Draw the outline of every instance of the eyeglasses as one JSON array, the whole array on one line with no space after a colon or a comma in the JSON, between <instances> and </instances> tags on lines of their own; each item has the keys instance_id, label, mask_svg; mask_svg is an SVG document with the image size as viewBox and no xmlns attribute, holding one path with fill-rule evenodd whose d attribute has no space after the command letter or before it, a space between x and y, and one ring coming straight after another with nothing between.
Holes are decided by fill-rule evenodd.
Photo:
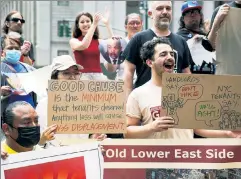
<instances>
[{"instance_id":1,"label":"eyeglasses","mask_svg":"<svg viewBox=\"0 0 241 179\"><path fill-rule=\"evenodd\" d=\"M77 72L73 73L68 71L60 71L60 75L61 73L64 77L68 78L72 77L72 76L76 79L80 78L82 75L82 73L81 72Z\"/></svg>"},{"instance_id":2,"label":"eyeglasses","mask_svg":"<svg viewBox=\"0 0 241 179\"><path fill-rule=\"evenodd\" d=\"M16 18L11 18L10 21L16 22L16 23L20 21L23 25L25 22L25 20L24 19Z\"/></svg>"},{"instance_id":3,"label":"eyeglasses","mask_svg":"<svg viewBox=\"0 0 241 179\"><path fill-rule=\"evenodd\" d=\"M138 25L136 26L141 25L141 22L137 21L136 21L132 21L127 24L131 26Z\"/></svg>"},{"instance_id":4,"label":"eyeglasses","mask_svg":"<svg viewBox=\"0 0 241 179\"><path fill-rule=\"evenodd\" d=\"M195 15L199 15L200 14L200 10L194 9L195 10L190 10L186 12L185 12L184 16L188 15L187 16Z\"/></svg>"}]
</instances>

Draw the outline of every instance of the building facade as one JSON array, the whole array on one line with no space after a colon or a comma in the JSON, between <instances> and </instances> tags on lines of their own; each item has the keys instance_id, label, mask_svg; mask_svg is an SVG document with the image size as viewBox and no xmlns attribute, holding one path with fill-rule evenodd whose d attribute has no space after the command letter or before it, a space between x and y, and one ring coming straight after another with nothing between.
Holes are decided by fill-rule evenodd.
<instances>
[{"instance_id":1,"label":"building facade","mask_svg":"<svg viewBox=\"0 0 241 179\"><path fill-rule=\"evenodd\" d=\"M36 61L35 66L40 67L51 64L53 58L59 55L66 54L72 55L72 52L69 46L69 40L71 36L71 31L75 18L79 12L85 11L92 13L99 11L104 13L105 6L109 8L111 12L110 22L115 35L125 36L125 32L124 23L126 15L133 12L142 14L144 22L146 22L145 28L151 27L151 19L147 17L147 13L149 1L147 2L147 6L143 8L140 1L1 1L0 12L1 27L6 16L10 11L15 10L20 11L26 21L23 27L23 35L25 39L31 41L34 46L35 57ZM172 31L176 32L179 26L178 22L181 15L181 6L184 1L173 1L173 21L171 27ZM203 6L204 18L206 19L211 18L212 13L216 6L222 4L222 2L206 1L199 1ZM99 26L101 38L106 38L108 34L102 22Z\"/></svg>"}]
</instances>

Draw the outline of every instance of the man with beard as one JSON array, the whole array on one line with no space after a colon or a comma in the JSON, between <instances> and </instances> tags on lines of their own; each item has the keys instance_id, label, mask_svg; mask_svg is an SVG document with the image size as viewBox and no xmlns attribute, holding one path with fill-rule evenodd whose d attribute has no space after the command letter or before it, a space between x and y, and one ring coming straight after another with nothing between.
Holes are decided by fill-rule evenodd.
<instances>
[{"instance_id":1,"label":"man with beard","mask_svg":"<svg viewBox=\"0 0 241 179\"><path fill-rule=\"evenodd\" d=\"M199 5L197 1L188 1L183 3L181 10L182 11L182 15L180 18L179 22L180 26L178 32L176 33L180 35L187 41L191 39L195 41L200 40L197 38L201 38L202 42L202 44L205 44L210 43L209 42L203 38L202 38L198 35L206 36L203 25L204 25L203 18L202 10L202 6ZM197 74L214 74L215 72L215 65L212 63L208 63L204 61L203 61L201 65L197 65L193 60L191 61L190 62L190 69L192 73ZM201 136L194 135L195 138L199 138ZM209 44L210 50L212 52L212 48L210 44ZM204 42L207 41L206 43Z\"/></svg>"},{"instance_id":2,"label":"man with beard","mask_svg":"<svg viewBox=\"0 0 241 179\"><path fill-rule=\"evenodd\" d=\"M196 130L190 129L177 129L173 127L175 127L173 118L169 116L164 116L161 105L162 81L162 76L165 72L169 73L173 73L174 68L175 64L175 55L174 50L170 42L167 38L164 37L160 38L155 38L152 40L145 43L141 49L140 54L142 59L147 65L151 70L151 79L146 83L140 87L133 90L129 96L127 102L126 107L127 131L124 138L142 139L146 138L153 139L193 139L193 132L204 137L216 138L224 137L241 138L241 131L234 132L230 131L204 130L200 129Z\"/></svg>"},{"instance_id":3,"label":"man with beard","mask_svg":"<svg viewBox=\"0 0 241 179\"><path fill-rule=\"evenodd\" d=\"M180 35L187 40L193 39L195 41L202 40L202 45L203 43L204 48L208 48L209 51L213 50L211 45L208 40L207 40L203 37L207 35L206 34L204 30L204 26L202 10L202 6L199 5L197 1L188 1L183 3L182 8L182 15L180 18L179 22L180 26L178 31L177 34ZM190 61L190 68L192 73L199 74L214 74L215 72L215 65L212 63L206 63L204 60L203 62L200 66L195 64L193 61ZM207 46L208 43L208 47Z\"/></svg>"},{"instance_id":4,"label":"man with beard","mask_svg":"<svg viewBox=\"0 0 241 179\"><path fill-rule=\"evenodd\" d=\"M171 32L169 28L172 18L172 1L154 1L151 5L150 9L147 14L153 19L153 23L152 28L138 33L131 39L124 51L123 56L125 57L124 66L124 76L126 95L128 96L133 89L133 78L135 70L137 74L137 79L134 86L135 88L140 86L144 84L151 79L151 71L146 64L144 64L140 57L140 50L143 44L148 41L153 39L155 37L167 37L173 45L176 53L175 70L179 73L183 72L186 73L191 73L189 67L189 62L192 58L188 47L186 41L181 37Z\"/></svg>"},{"instance_id":5,"label":"man with beard","mask_svg":"<svg viewBox=\"0 0 241 179\"><path fill-rule=\"evenodd\" d=\"M34 61L34 57L33 48L32 44L28 41L26 41L21 37L22 33L22 27L25 22L22 15L17 11L12 11L6 16L2 30L3 30L4 34L1 38L1 48L4 49L3 42L7 35L8 36L12 38L19 38L19 39L21 43L21 56L20 61L26 63L30 65L32 65Z\"/></svg>"}]
</instances>

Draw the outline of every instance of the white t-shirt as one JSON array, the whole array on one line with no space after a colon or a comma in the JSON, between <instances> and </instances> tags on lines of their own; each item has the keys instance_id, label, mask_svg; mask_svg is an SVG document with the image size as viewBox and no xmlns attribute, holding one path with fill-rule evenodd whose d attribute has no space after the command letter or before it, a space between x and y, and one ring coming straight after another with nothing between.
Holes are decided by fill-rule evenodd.
<instances>
[{"instance_id":1,"label":"white t-shirt","mask_svg":"<svg viewBox=\"0 0 241 179\"><path fill-rule=\"evenodd\" d=\"M126 115L130 117L139 118L141 121L141 125L145 125L150 123L152 122L154 117L162 116L161 115L161 98L162 88L157 86L150 81L138 88L134 89L130 95L129 95L126 106ZM146 138L157 139L192 139L194 133L192 129L178 129L172 128L162 132L156 132Z\"/></svg>"},{"instance_id":2,"label":"white t-shirt","mask_svg":"<svg viewBox=\"0 0 241 179\"><path fill-rule=\"evenodd\" d=\"M39 102L36 108L36 111L39 117L39 123L41 131L41 134L47 127L47 116L48 102L48 98L46 97L39 101ZM72 140L76 142L79 140L77 139L88 139L88 134L55 134L55 140L51 141L50 142L51 145L56 146L60 146L62 143L62 145L66 143L71 143L68 141Z\"/></svg>"}]
</instances>

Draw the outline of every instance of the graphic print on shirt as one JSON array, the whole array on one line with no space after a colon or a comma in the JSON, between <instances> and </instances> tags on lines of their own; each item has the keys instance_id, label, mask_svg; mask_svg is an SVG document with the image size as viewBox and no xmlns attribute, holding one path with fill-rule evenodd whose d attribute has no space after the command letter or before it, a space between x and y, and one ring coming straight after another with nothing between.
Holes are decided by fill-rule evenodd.
<instances>
[{"instance_id":1,"label":"graphic print on shirt","mask_svg":"<svg viewBox=\"0 0 241 179\"><path fill-rule=\"evenodd\" d=\"M165 116L166 115L162 107L160 106L154 106L156 107L151 107L150 110L153 121L157 118L160 117Z\"/></svg>"}]
</instances>

